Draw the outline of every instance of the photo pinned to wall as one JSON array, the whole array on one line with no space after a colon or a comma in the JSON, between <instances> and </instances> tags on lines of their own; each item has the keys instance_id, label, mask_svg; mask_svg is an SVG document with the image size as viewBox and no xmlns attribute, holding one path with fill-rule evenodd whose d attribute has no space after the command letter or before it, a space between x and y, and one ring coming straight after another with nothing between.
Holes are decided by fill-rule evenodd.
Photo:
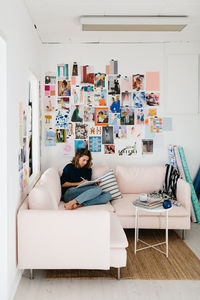
<instances>
[{"instance_id":1,"label":"photo pinned to wall","mask_svg":"<svg viewBox=\"0 0 200 300\"><path fill-rule=\"evenodd\" d=\"M69 109L70 101L70 97L61 97L63 98L58 98L57 101L57 109L69 110L70 108Z\"/></svg>"},{"instance_id":2,"label":"photo pinned to wall","mask_svg":"<svg viewBox=\"0 0 200 300\"><path fill-rule=\"evenodd\" d=\"M45 84L50 85L55 85L56 83L56 77L55 73L46 73L45 76Z\"/></svg>"},{"instance_id":3,"label":"photo pinned to wall","mask_svg":"<svg viewBox=\"0 0 200 300\"><path fill-rule=\"evenodd\" d=\"M127 138L127 126L123 125L121 126L114 126L113 129L114 134L114 138L117 139Z\"/></svg>"},{"instance_id":4,"label":"photo pinned to wall","mask_svg":"<svg viewBox=\"0 0 200 300\"><path fill-rule=\"evenodd\" d=\"M108 126L108 120L109 114L108 107L104 107L100 108L95 107L95 126Z\"/></svg>"},{"instance_id":5,"label":"photo pinned to wall","mask_svg":"<svg viewBox=\"0 0 200 300\"><path fill-rule=\"evenodd\" d=\"M56 94L56 90L55 92L56 86L54 85L45 85L45 96L50 97L57 95Z\"/></svg>"},{"instance_id":6,"label":"photo pinned to wall","mask_svg":"<svg viewBox=\"0 0 200 300\"><path fill-rule=\"evenodd\" d=\"M83 96L84 94L84 105L91 106L95 105L94 104L94 92L84 92Z\"/></svg>"},{"instance_id":7,"label":"photo pinned to wall","mask_svg":"<svg viewBox=\"0 0 200 300\"><path fill-rule=\"evenodd\" d=\"M134 140L140 139L145 137L145 126L137 125L133 125L135 126L127 126L127 138L132 139L136 139Z\"/></svg>"},{"instance_id":8,"label":"photo pinned to wall","mask_svg":"<svg viewBox=\"0 0 200 300\"><path fill-rule=\"evenodd\" d=\"M84 93L85 92L94 92L94 88L95 90L94 85L82 85L81 87Z\"/></svg>"},{"instance_id":9,"label":"photo pinned to wall","mask_svg":"<svg viewBox=\"0 0 200 300\"><path fill-rule=\"evenodd\" d=\"M56 146L56 133L52 128L48 128L45 132L45 146Z\"/></svg>"},{"instance_id":10,"label":"photo pinned to wall","mask_svg":"<svg viewBox=\"0 0 200 300\"><path fill-rule=\"evenodd\" d=\"M153 140L142 140L142 154L153 154Z\"/></svg>"},{"instance_id":11,"label":"photo pinned to wall","mask_svg":"<svg viewBox=\"0 0 200 300\"><path fill-rule=\"evenodd\" d=\"M134 74L136 75L132 75L132 86L133 90L139 91L144 90L144 74Z\"/></svg>"},{"instance_id":12,"label":"photo pinned to wall","mask_svg":"<svg viewBox=\"0 0 200 300\"><path fill-rule=\"evenodd\" d=\"M90 126L89 131L89 135L102 135L102 128L104 127L100 126Z\"/></svg>"},{"instance_id":13,"label":"photo pinned to wall","mask_svg":"<svg viewBox=\"0 0 200 300\"><path fill-rule=\"evenodd\" d=\"M154 117L155 118L151 118L149 119L150 125L150 131L151 133L155 132L153 133L158 133L162 132L163 128L163 120L162 118Z\"/></svg>"},{"instance_id":14,"label":"photo pinned to wall","mask_svg":"<svg viewBox=\"0 0 200 300\"><path fill-rule=\"evenodd\" d=\"M128 107L124 107L122 105L120 109L121 111L121 119L120 121L121 125L134 125L134 108L129 106Z\"/></svg>"},{"instance_id":15,"label":"photo pinned to wall","mask_svg":"<svg viewBox=\"0 0 200 300\"><path fill-rule=\"evenodd\" d=\"M146 72L146 91L160 91L160 72Z\"/></svg>"},{"instance_id":16,"label":"photo pinned to wall","mask_svg":"<svg viewBox=\"0 0 200 300\"><path fill-rule=\"evenodd\" d=\"M144 109L142 108L136 108L135 111L135 124L138 125L144 125Z\"/></svg>"},{"instance_id":17,"label":"photo pinned to wall","mask_svg":"<svg viewBox=\"0 0 200 300\"><path fill-rule=\"evenodd\" d=\"M107 104L107 91L106 89L96 88L95 87L94 94L94 105L97 106L106 106Z\"/></svg>"},{"instance_id":18,"label":"photo pinned to wall","mask_svg":"<svg viewBox=\"0 0 200 300\"><path fill-rule=\"evenodd\" d=\"M146 116L149 117L153 117L157 116L157 108L146 107Z\"/></svg>"},{"instance_id":19,"label":"photo pinned to wall","mask_svg":"<svg viewBox=\"0 0 200 300\"><path fill-rule=\"evenodd\" d=\"M58 78L62 78L67 79L69 78L69 68L68 64L58 64L57 66L57 70Z\"/></svg>"},{"instance_id":20,"label":"photo pinned to wall","mask_svg":"<svg viewBox=\"0 0 200 300\"><path fill-rule=\"evenodd\" d=\"M115 145L104 145L104 154L115 154Z\"/></svg>"},{"instance_id":21,"label":"photo pinned to wall","mask_svg":"<svg viewBox=\"0 0 200 300\"><path fill-rule=\"evenodd\" d=\"M90 136L89 139L89 150L92 152L101 152L101 137L99 136Z\"/></svg>"},{"instance_id":22,"label":"photo pinned to wall","mask_svg":"<svg viewBox=\"0 0 200 300\"><path fill-rule=\"evenodd\" d=\"M78 85L74 86L71 87L72 97L71 95L72 104L80 104L80 86Z\"/></svg>"},{"instance_id":23,"label":"photo pinned to wall","mask_svg":"<svg viewBox=\"0 0 200 300\"><path fill-rule=\"evenodd\" d=\"M75 140L75 151L82 149L88 149L88 140Z\"/></svg>"},{"instance_id":24,"label":"photo pinned to wall","mask_svg":"<svg viewBox=\"0 0 200 300\"><path fill-rule=\"evenodd\" d=\"M65 144L63 146L63 151L64 155L69 156L74 156L75 152L75 150L74 139L67 139Z\"/></svg>"},{"instance_id":25,"label":"photo pinned to wall","mask_svg":"<svg viewBox=\"0 0 200 300\"><path fill-rule=\"evenodd\" d=\"M84 122L94 122L94 107L90 107L86 106L85 108L84 106Z\"/></svg>"},{"instance_id":26,"label":"photo pinned to wall","mask_svg":"<svg viewBox=\"0 0 200 300\"><path fill-rule=\"evenodd\" d=\"M70 119L70 109L66 110L58 110L56 117L56 122L55 124L56 128L61 128L65 129Z\"/></svg>"},{"instance_id":27,"label":"photo pinned to wall","mask_svg":"<svg viewBox=\"0 0 200 300\"><path fill-rule=\"evenodd\" d=\"M69 122L68 124L67 122L66 131L66 137L69 138L67 137L72 137L74 134L74 130L73 123Z\"/></svg>"},{"instance_id":28,"label":"photo pinned to wall","mask_svg":"<svg viewBox=\"0 0 200 300\"><path fill-rule=\"evenodd\" d=\"M116 144L116 153L120 156L137 156L139 152L138 149L138 145L136 141L132 140L126 140L128 139L119 141L117 141Z\"/></svg>"},{"instance_id":29,"label":"photo pinned to wall","mask_svg":"<svg viewBox=\"0 0 200 300\"><path fill-rule=\"evenodd\" d=\"M118 61L113 59L110 60L109 69L109 73L112 74L118 74Z\"/></svg>"},{"instance_id":30,"label":"photo pinned to wall","mask_svg":"<svg viewBox=\"0 0 200 300\"><path fill-rule=\"evenodd\" d=\"M160 98L159 100L160 96L159 93L149 92L151 93L146 93L146 104L149 106L155 106L160 105Z\"/></svg>"},{"instance_id":31,"label":"photo pinned to wall","mask_svg":"<svg viewBox=\"0 0 200 300\"><path fill-rule=\"evenodd\" d=\"M94 106L99 106L99 102L101 95L101 88L95 88L94 91Z\"/></svg>"},{"instance_id":32,"label":"photo pinned to wall","mask_svg":"<svg viewBox=\"0 0 200 300\"><path fill-rule=\"evenodd\" d=\"M121 104L123 106L132 106L131 92L125 91L126 92L122 92L122 94L121 99L122 97Z\"/></svg>"},{"instance_id":33,"label":"photo pinned to wall","mask_svg":"<svg viewBox=\"0 0 200 300\"><path fill-rule=\"evenodd\" d=\"M83 122L84 112L84 106L82 105L74 105L76 106L71 106L71 110L72 114L71 121L74 122Z\"/></svg>"},{"instance_id":34,"label":"photo pinned to wall","mask_svg":"<svg viewBox=\"0 0 200 300\"><path fill-rule=\"evenodd\" d=\"M108 93L109 95L113 95L120 94L120 75L108 75Z\"/></svg>"},{"instance_id":35,"label":"photo pinned to wall","mask_svg":"<svg viewBox=\"0 0 200 300\"><path fill-rule=\"evenodd\" d=\"M52 127L53 125L53 118L51 114L46 114L44 117L45 123L44 121L44 126L48 127Z\"/></svg>"},{"instance_id":36,"label":"photo pinned to wall","mask_svg":"<svg viewBox=\"0 0 200 300\"><path fill-rule=\"evenodd\" d=\"M93 66L85 65L86 66L82 66L81 69L81 83L87 83L94 84L94 68Z\"/></svg>"},{"instance_id":37,"label":"photo pinned to wall","mask_svg":"<svg viewBox=\"0 0 200 300\"><path fill-rule=\"evenodd\" d=\"M68 80L61 80L63 81L58 81L58 97L62 97L71 96L71 82Z\"/></svg>"},{"instance_id":38,"label":"photo pinned to wall","mask_svg":"<svg viewBox=\"0 0 200 300\"><path fill-rule=\"evenodd\" d=\"M109 125L112 126L120 125L120 113L109 113Z\"/></svg>"},{"instance_id":39,"label":"photo pinned to wall","mask_svg":"<svg viewBox=\"0 0 200 300\"><path fill-rule=\"evenodd\" d=\"M72 76L78 76L78 66L77 62L74 62L72 68Z\"/></svg>"},{"instance_id":40,"label":"photo pinned to wall","mask_svg":"<svg viewBox=\"0 0 200 300\"><path fill-rule=\"evenodd\" d=\"M121 85L121 89L122 93L124 91L131 91L132 89L131 80L131 76L127 76L123 75L121 78L121 83L120 87Z\"/></svg>"},{"instance_id":41,"label":"photo pinned to wall","mask_svg":"<svg viewBox=\"0 0 200 300\"><path fill-rule=\"evenodd\" d=\"M87 139L88 137L88 124L75 123L75 138L78 139Z\"/></svg>"},{"instance_id":42,"label":"photo pinned to wall","mask_svg":"<svg viewBox=\"0 0 200 300\"><path fill-rule=\"evenodd\" d=\"M56 143L66 143L66 129L56 129Z\"/></svg>"},{"instance_id":43,"label":"photo pinned to wall","mask_svg":"<svg viewBox=\"0 0 200 300\"><path fill-rule=\"evenodd\" d=\"M106 126L101 129L103 129L102 134L102 144L112 144L114 143L113 132L113 127L109 126Z\"/></svg>"},{"instance_id":44,"label":"photo pinned to wall","mask_svg":"<svg viewBox=\"0 0 200 300\"><path fill-rule=\"evenodd\" d=\"M114 95L110 96L109 94L108 98L109 102L109 107L111 112L114 113L120 113L120 95Z\"/></svg>"},{"instance_id":45,"label":"photo pinned to wall","mask_svg":"<svg viewBox=\"0 0 200 300\"><path fill-rule=\"evenodd\" d=\"M46 96L45 99L45 111L47 112L51 112L55 110L56 104L56 98L54 97Z\"/></svg>"},{"instance_id":46,"label":"photo pinned to wall","mask_svg":"<svg viewBox=\"0 0 200 300\"><path fill-rule=\"evenodd\" d=\"M104 87L105 89L105 82L106 74L102 73L95 73L94 79L94 83L95 87L99 88L98 87L103 89Z\"/></svg>"},{"instance_id":47,"label":"photo pinned to wall","mask_svg":"<svg viewBox=\"0 0 200 300\"><path fill-rule=\"evenodd\" d=\"M134 108L140 108L144 107L146 103L145 92L143 91L134 91L132 95L133 103Z\"/></svg>"}]
</instances>

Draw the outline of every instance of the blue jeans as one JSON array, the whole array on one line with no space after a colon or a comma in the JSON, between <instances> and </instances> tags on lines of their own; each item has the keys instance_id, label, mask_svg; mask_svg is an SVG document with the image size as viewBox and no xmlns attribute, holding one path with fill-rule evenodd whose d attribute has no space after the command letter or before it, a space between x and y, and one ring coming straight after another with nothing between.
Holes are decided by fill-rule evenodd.
<instances>
[{"instance_id":1,"label":"blue jeans","mask_svg":"<svg viewBox=\"0 0 200 300\"><path fill-rule=\"evenodd\" d=\"M111 200L111 196L109 192L102 192L102 189L98 186L84 186L86 187L75 188L77 187L72 187L68 188L63 197L63 201L66 203L70 201L71 200L76 199L79 204L83 204L85 206L103 204L105 204Z\"/></svg>"}]
</instances>

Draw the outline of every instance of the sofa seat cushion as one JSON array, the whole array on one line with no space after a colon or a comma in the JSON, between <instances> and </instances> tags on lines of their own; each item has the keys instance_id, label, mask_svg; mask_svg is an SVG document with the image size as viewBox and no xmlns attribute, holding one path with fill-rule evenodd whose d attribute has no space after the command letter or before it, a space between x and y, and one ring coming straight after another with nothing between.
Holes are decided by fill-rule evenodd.
<instances>
[{"instance_id":1,"label":"sofa seat cushion","mask_svg":"<svg viewBox=\"0 0 200 300\"><path fill-rule=\"evenodd\" d=\"M114 249L115 248L124 248L128 247L128 242L124 231L118 218L115 213L110 213L110 248Z\"/></svg>"},{"instance_id":2,"label":"sofa seat cushion","mask_svg":"<svg viewBox=\"0 0 200 300\"><path fill-rule=\"evenodd\" d=\"M136 214L136 210L132 203L132 202L138 198L139 198L139 194L122 194L122 198L120 199L112 200L112 202L111 203L114 208L117 215L120 216L135 216ZM173 206L173 209L169 211L169 217L183 217L188 216L188 212L182 205L181 207ZM142 216L150 216L154 215L165 217L165 214L161 213L153 213L142 210L138 213Z\"/></svg>"},{"instance_id":3,"label":"sofa seat cushion","mask_svg":"<svg viewBox=\"0 0 200 300\"><path fill-rule=\"evenodd\" d=\"M77 209L77 210L81 211L80 210L86 211L89 210L87 211L94 210L106 210L110 212L114 212L114 208L110 203L109 201L107 204L96 205L86 206L84 208L84 206ZM65 210L64 206L64 202L62 201L60 201L58 208L60 210Z\"/></svg>"}]
</instances>

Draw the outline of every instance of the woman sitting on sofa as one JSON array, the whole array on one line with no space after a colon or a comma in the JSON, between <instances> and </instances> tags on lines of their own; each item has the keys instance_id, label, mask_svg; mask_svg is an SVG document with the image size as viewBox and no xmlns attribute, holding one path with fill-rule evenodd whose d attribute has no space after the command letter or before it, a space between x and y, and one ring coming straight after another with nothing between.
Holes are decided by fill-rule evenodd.
<instances>
[{"instance_id":1,"label":"woman sitting on sofa","mask_svg":"<svg viewBox=\"0 0 200 300\"><path fill-rule=\"evenodd\" d=\"M73 158L71 163L67 164L63 170L63 173L61 177L62 195L62 199L65 203L64 205L65 209L70 210L83 206L102 204L105 204L111 200L111 196L109 192L103 192L101 188L98 186L100 182L93 185L85 186L77 188L79 185L88 180L90 181L92 176L92 168L91 170L92 163L92 159L91 152L87 149L81 149L76 152L74 159Z\"/></svg>"}]
</instances>

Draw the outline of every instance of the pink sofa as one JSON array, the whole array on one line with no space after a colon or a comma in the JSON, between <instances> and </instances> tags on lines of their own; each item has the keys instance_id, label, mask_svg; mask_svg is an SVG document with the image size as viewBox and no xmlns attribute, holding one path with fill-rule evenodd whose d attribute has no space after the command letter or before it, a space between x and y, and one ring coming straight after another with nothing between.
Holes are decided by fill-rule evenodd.
<instances>
[{"instance_id":1,"label":"pink sofa","mask_svg":"<svg viewBox=\"0 0 200 300\"><path fill-rule=\"evenodd\" d=\"M145 193L152 192L161 188L164 182L165 170L164 166L117 166L115 169L115 174L120 190L122 194L122 198L110 201L112 202L104 205L82 207L74 211L68 211L64 210L64 203L60 201L61 194L60 177L63 168L58 170L51 168L45 171L36 185L19 209L18 216L18 264L20 269L31 269L31 275L33 269L108 269L112 267L118 268L118 279L120 276L120 267L126 266L126 250L128 243L123 228L134 228L135 222L135 211L132 201L137 198L139 193ZM177 189L177 200L183 205L179 207L174 206L169 213L169 229L190 229L190 187L188 183L183 180L179 179ZM140 214L139 225L140 228L165 228L165 217L161 214L152 214L143 212ZM93 179L104 174L110 169L106 164L102 166L97 166L93 168Z\"/></svg>"}]
</instances>

